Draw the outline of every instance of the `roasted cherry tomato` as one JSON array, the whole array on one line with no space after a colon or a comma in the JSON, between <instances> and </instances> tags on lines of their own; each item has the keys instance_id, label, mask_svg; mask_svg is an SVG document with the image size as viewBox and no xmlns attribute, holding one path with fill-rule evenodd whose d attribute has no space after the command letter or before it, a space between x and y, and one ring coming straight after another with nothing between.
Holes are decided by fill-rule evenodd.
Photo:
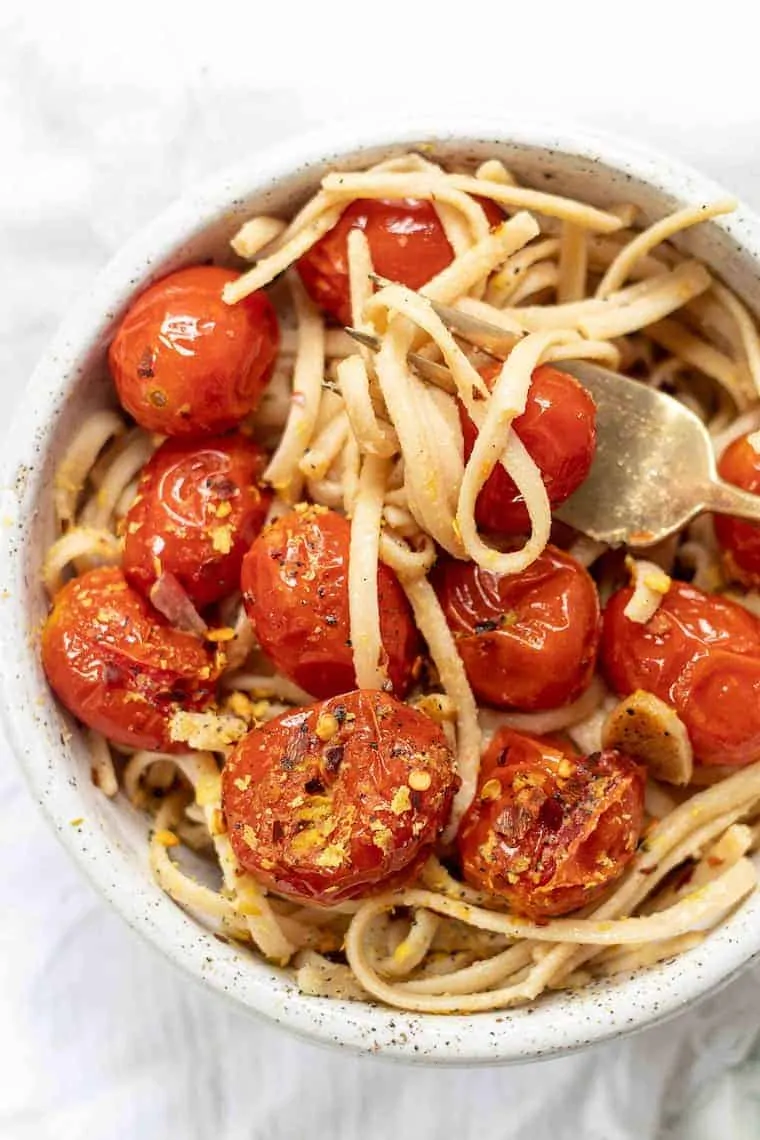
<instances>
[{"instance_id":1,"label":"roasted cherry tomato","mask_svg":"<svg viewBox=\"0 0 760 1140\"><path fill-rule=\"evenodd\" d=\"M265 455L256 445L240 434L201 441L166 440L143 469L136 497L126 517L124 570L129 583L147 593L163 571L173 574L196 606L202 608L238 589L243 556L262 527L271 495L257 484L265 465Z\"/></svg>"},{"instance_id":2,"label":"roasted cherry tomato","mask_svg":"<svg viewBox=\"0 0 760 1140\"><path fill-rule=\"evenodd\" d=\"M525 410L514 422L515 431L540 469L551 507L559 506L578 488L588 475L596 448L596 408L591 396L573 376L545 364L534 371ZM483 528L503 534L519 534L529 529L529 516L522 497L513 481L498 464L487 480L476 501L476 519ZM469 458L477 436L477 429L460 404L460 416L464 438L465 458ZM492 382L501 365L495 364L481 370L485 380Z\"/></svg>"},{"instance_id":3,"label":"roasted cherry tomato","mask_svg":"<svg viewBox=\"0 0 760 1140\"><path fill-rule=\"evenodd\" d=\"M175 272L151 286L134 301L120 323L109 350L109 364L121 404L144 429L170 435L193 435L223 432L234 427L254 409L269 378L279 343L279 329L275 311L265 294L257 292L235 305L226 305L221 296L223 286L239 276L235 272L215 266L197 266Z\"/></svg>"},{"instance_id":4,"label":"roasted cherry tomato","mask_svg":"<svg viewBox=\"0 0 760 1140\"><path fill-rule=\"evenodd\" d=\"M129 584L119 568L97 568L69 582L58 594L42 633L42 662L51 686L64 705L85 724L118 743L137 749L176 750L169 737L168 722L174 712L200 710L213 697L218 671L216 660L197 637L171 628Z\"/></svg>"},{"instance_id":5,"label":"roasted cherry tomato","mask_svg":"<svg viewBox=\"0 0 760 1140\"><path fill-rule=\"evenodd\" d=\"M241 581L246 609L260 645L280 671L317 698L332 696L357 687L351 646L348 592L348 573L350 526L345 518L320 506L292 511L261 532L244 559ZM410 607L394 573L382 563L377 570L381 637L387 657L387 674L397 696L403 696L409 687L417 657L418 636Z\"/></svg>"},{"instance_id":6,"label":"roasted cherry tomato","mask_svg":"<svg viewBox=\"0 0 760 1140\"><path fill-rule=\"evenodd\" d=\"M341 324L351 324L347 244L350 229L362 229L367 237L375 273L417 290L449 265L454 254L431 202L412 199L392 200L356 200L344 212L336 225L299 260L297 267L307 290L314 301ZM492 226L503 220L503 213L492 200L479 199Z\"/></svg>"},{"instance_id":7,"label":"roasted cherry tomato","mask_svg":"<svg viewBox=\"0 0 760 1140\"><path fill-rule=\"evenodd\" d=\"M642 768L616 750L583 757L557 739L528 736L503 727L494 737L482 761L478 792L460 827L458 844L464 877L474 887L504 896L515 911L538 919L565 914L588 904L617 879L635 851L643 824L645 776Z\"/></svg>"},{"instance_id":8,"label":"roasted cherry tomato","mask_svg":"<svg viewBox=\"0 0 760 1140\"><path fill-rule=\"evenodd\" d=\"M254 730L237 745L223 769L223 809L232 845L242 867L270 888L303 901L327 905L402 884L413 875L446 823L457 782L452 755L441 731L429 717L381 692L357 691L283 715Z\"/></svg>"},{"instance_id":9,"label":"roasted cherry tomato","mask_svg":"<svg viewBox=\"0 0 760 1140\"><path fill-rule=\"evenodd\" d=\"M483 569L474 563L441 558L430 575L475 695L482 701L493 706L533 710L552 708L574 700L588 684L594 669L599 636L599 605L595 584L585 569L567 554L550 545L530 567L517 575L498 575Z\"/></svg>"},{"instance_id":10,"label":"roasted cherry tomato","mask_svg":"<svg viewBox=\"0 0 760 1140\"><path fill-rule=\"evenodd\" d=\"M601 658L607 679L621 697L639 689L647 690L672 706L683 720L698 761L705 765L743 765L760 759L760 621L741 606L724 598L707 594L690 585L674 580L653 617L645 625L629 621L623 611L632 593L629 587L614 594L604 611Z\"/></svg>"},{"instance_id":11,"label":"roasted cherry tomato","mask_svg":"<svg viewBox=\"0 0 760 1140\"><path fill-rule=\"evenodd\" d=\"M723 515L714 515L714 521L716 536L724 552L724 562L728 575L748 586L757 586L760 582L760 525ZM760 495L760 455L749 441L754 432L734 440L723 453L718 464L718 472L724 480L752 493Z\"/></svg>"}]
</instances>

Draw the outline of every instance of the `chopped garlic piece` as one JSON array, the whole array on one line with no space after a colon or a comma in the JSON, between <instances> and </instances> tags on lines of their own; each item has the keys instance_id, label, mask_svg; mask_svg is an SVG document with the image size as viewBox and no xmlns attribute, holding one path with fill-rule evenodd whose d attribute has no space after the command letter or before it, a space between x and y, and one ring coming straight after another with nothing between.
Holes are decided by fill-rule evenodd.
<instances>
[{"instance_id":1,"label":"chopped garlic piece","mask_svg":"<svg viewBox=\"0 0 760 1140\"><path fill-rule=\"evenodd\" d=\"M227 524L210 528L209 533L212 540L212 546L214 551L223 555L229 554L232 548L232 530L231 526Z\"/></svg>"},{"instance_id":2,"label":"chopped garlic piece","mask_svg":"<svg viewBox=\"0 0 760 1140\"><path fill-rule=\"evenodd\" d=\"M609 715L602 731L602 744L604 749L617 749L645 764L651 776L666 783L684 785L691 781L693 770L693 751L685 726L673 709L651 693L639 689L617 705Z\"/></svg>"},{"instance_id":3,"label":"chopped garlic piece","mask_svg":"<svg viewBox=\"0 0 760 1140\"><path fill-rule=\"evenodd\" d=\"M408 781L409 785L413 790L420 791L425 791L431 786L431 778L430 773L423 770L419 770L415 769L410 773Z\"/></svg>"},{"instance_id":4,"label":"chopped garlic piece","mask_svg":"<svg viewBox=\"0 0 760 1140\"><path fill-rule=\"evenodd\" d=\"M411 800L409 787L406 785L402 785L395 792L391 802L391 810L394 814L399 815L411 809Z\"/></svg>"},{"instance_id":5,"label":"chopped garlic piece","mask_svg":"<svg viewBox=\"0 0 760 1140\"><path fill-rule=\"evenodd\" d=\"M326 742L332 739L339 730L340 725L336 717L330 712L322 712L319 717L315 728L315 732L317 736L321 741Z\"/></svg>"},{"instance_id":6,"label":"chopped garlic piece","mask_svg":"<svg viewBox=\"0 0 760 1140\"><path fill-rule=\"evenodd\" d=\"M219 715L212 712L192 713L180 711L173 715L170 722L170 736L172 741L187 743L192 748L205 751L215 751L235 743L248 733L248 726L245 721L238 717L227 715Z\"/></svg>"},{"instance_id":7,"label":"chopped garlic piece","mask_svg":"<svg viewBox=\"0 0 760 1140\"><path fill-rule=\"evenodd\" d=\"M156 832L154 836L157 843L166 848L173 847L179 845L180 841L176 834L169 830L165 829L161 829Z\"/></svg>"},{"instance_id":8,"label":"chopped garlic piece","mask_svg":"<svg viewBox=\"0 0 760 1140\"><path fill-rule=\"evenodd\" d=\"M437 723L441 724L446 721L450 722L456 720L457 710L455 704L447 694L441 693L431 693L416 698L410 702L412 706L424 713Z\"/></svg>"},{"instance_id":9,"label":"chopped garlic piece","mask_svg":"<svg viewBox=\"0 0 760 1140\"><path fill-rule=\"evenodd\" d=\"M631 574L634 591L624 610L624 615L628 620L644 625L654 616L663 598L670 588L671 579L659 566L649 561L627 558L626 563Z\"/></svg>"}]
</instances>

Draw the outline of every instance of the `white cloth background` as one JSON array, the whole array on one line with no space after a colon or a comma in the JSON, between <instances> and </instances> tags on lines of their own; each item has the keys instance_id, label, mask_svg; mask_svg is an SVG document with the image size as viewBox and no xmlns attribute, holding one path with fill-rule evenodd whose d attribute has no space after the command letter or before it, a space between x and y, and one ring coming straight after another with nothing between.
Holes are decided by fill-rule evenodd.
<instances>
[{"instance_id":1,"label":"white cloth background","mask_svg":"<svg viewBox=\"0 0 760 1140\"><path fill-rule=\"evenodd\" d=\"M75 294L127 236L197 178L290 132L361 110L398 114L448 99L452 106L558 115L629 134L697 164L760 208L760 170L753 34L738 24L746 4L724 2L708 22L692 2L688 28L674 6L645 2L617 14L609 4L542 4L538 21L509 14L513 5L476 4L464 15L391 3L371 11L290 5L280 13L262 12L260 4L195 4L19 3L6 0L0 10L0 408L4 424L39 353ZM0 1140L201 1140L413 1137L417 1140L530 1137L534 1140L703 1140L720 1135L745 1140L760 1135L760 1051L755 1043L760 974L746 975L723 993L670 1024L579 1056L516 1069L437 1071L355 1058L309 1046L237 1012L189 983L107 909L48 832L0 738Z\"/></svg>"}]
</instances>

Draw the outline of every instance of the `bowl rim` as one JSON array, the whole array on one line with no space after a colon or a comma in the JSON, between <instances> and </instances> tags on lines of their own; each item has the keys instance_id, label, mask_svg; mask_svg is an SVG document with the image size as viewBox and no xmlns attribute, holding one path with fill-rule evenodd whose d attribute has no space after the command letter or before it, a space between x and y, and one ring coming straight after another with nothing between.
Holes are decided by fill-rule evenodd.
<instances>
[{"instance_id":1,"label":"bowl rim","mask_svg":"<svg viewBox=\"0 0 760 1140\"><path fill-rule=\"evenodd\" d=\"M208 225L236 201L315 164L373 148L433 141L442 143L507 142L599 162L683 203L726 196L722 187L688 166L640 144L624 142L613 134L541 119L441 114L398 122L370 117L296 135L225 169L175 201L135 235L113 257L66 316L38 364L10 423L0 479L4 525L0 530L0 582L5 588L0 616L0 713L13 751L36 801L82 871L131 926L197 981L234 1002L315 1041L340 1045L354 1051L447 1065L527 1061L572 1052L668 1019L695 1001L721 987L760 956L760 891L752 896L724 927L711 936L707 955L698 948L679 960L687 970L661 964L624 981L596 983L592 990L565 994L539 1006L472 1016L416 1015L385 1007L307 997L263 963L252 964L244 951L218 943L164 895L165 908L148 908L140 888L142 873L121 853L115 855L101 831L70 826L81 810L77 789L56 778L50 747L25 696L25 679L37 668L21 602L24 534L24 471L37 464L56 402L73 383L76 364L92 346L105 314L144 277L151 263L165 259L190 233ZM760 220L740 202L733 216L712 223L727 231L760 271ZM40 687L40 700L52 705L50 692Z\"/></svg>"}]
</instances>

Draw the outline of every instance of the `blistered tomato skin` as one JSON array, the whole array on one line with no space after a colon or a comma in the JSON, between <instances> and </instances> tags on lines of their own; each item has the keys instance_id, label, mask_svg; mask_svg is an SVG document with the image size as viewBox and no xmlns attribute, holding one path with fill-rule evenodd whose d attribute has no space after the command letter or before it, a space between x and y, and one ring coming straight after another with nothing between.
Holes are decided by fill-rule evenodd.
<instances>
[{"instance_id":1,"label":"blistered tomato skin","mask_svg":"<svg viewBox=\"0 0 760 1140\"><path fill-rule=\"evenodd\" d=\"M263 530L244 559L241 582L246 609L260 645L279 670L310 694L324 699L357 687L350 638L348 579L350 523L337 513L316 506L290 512ZM387 672L395 694L403 698L411 683L420 644L410 607L394 573L382 563L377 571L381 638L387 657Z\"/></svg>"},{"instance_id":2,"label":"blistered tomato skin","mask_svg":"<svg viewBox=\"0 0 760 1140\"><path fill-rule=\"evenodd\" d=\"M299 260L297 267L307 291L316 304L342 324L351 324L347 245L348 235L353 228L366 233L375 273L416 290L449 265L454 254L431 202L411 199L397 200L356 200L344 212L336 225ZM501 210L491 201L481 200L492 227L504 218Z\"/></svg>"},{"instance_id":3,"label":"blistered tomato skin","mask_svg":"<svg viewBox=\"0 0 760 1140\"><path fill-rule=\"evenodd\" d=\"M552 509L559 506L582 484L589 472L596 450L596 408L591 396L574 377L548 365L542 365L533 372L525 412L514 420L515 432L540 469ZM485 483L476 501L475 519L482 528L505 535L518 535L530 529L529 515L515 483L498 464ZM466 459L470 457L477 435L477 429L461 404L460 413ZM493 380L500 366L495 364L481 371L487 382Z\"/></svg>"},{"instance_id":4,"label":"blistered tomato skin","mask_svg":"<svg viewBox=\"0 0 760 1140\"><path fill-rule=\"evenodd\" d=\"M172 436L222 433L237 426L255 407L269 379L280 342L277 316L265 293L256 293L235 305L227 305L220 296L224 285L238 278L235 272L215 266L197 266L177 271L149 287L132 304L120 323L109 349L109 365L121 404L144 429Z\"/></svg>"},{"instance_id":5,"label":"blistered tomato skin","mask_svg":"<svg viewBox=\"0 0 760 1140\"><path fill-rule=\"evenodd\" d=\"M428 716L376 691L356 691L283 715L252 732L235 747L222 772L223 809L232 846L242 867L267 887L305 902L328 905L401 885L415 873L447 821L457 783L453 757L438 726Z\"/></svg>"},{"instance_id":6,"label":"blistered tomato skin","mask_svg":"<svg viewBox=\"0 0 760 1140\"><path fill-rule=\"evenodd\" d=\"M552 708L571 702L586 688L594 671L600 630L599 602L595 584L585 569L567 554L550 545L528 569L516 575L496 575L472 563L441 557L430 575L475 695L480 701L498 708L513 708L529 711Z\"/></svg>"},{"instance_id":7,"label":"blistered tomato skin","mask_svg":"<svg viewBox=\"0 0 760 1140\"><path fill-rule=\"evenodd\" d=\"M136 497L125 519L124 571L129 582L147 595L161 572L174 574L196 607L200 609L238 590L243 557L264 523L271 496L258 482L266 464L266 455L244 435L236 434L204 440L168 439L155 453L143 470Z\"/></svg>"},{"instance_id":8,"label":"blistered tomato skin","mask_svg":"<svg viewBox=\"0 0 760 1140\"><path fill-rule=\"evenodd\" d=\"M728 516L714 515L714 521L716 537L724 552L724 564L729 577L751 588L760 585L760 525ZM749 441L751 435L743 435L729 445L718 462L718 474L726 481L754 494L760 495L760 456Z\"/></svg>"},{"instance_id":9,"label":"blistered tomato skin","mask_svg":"<svg viewBox=\"0 0 760 1140\"><path fill-rule=\"evenodd\" d=\"M504 728L495 735L482 761L478 793L462 823L457 841L464 877L473 887L503 896L515 911L537 920L566 914L591 902L618 878L636 850L643 824L645 776L642 768L616 750L583 757L557 739L533 737Z\"/></svg>"},{"instance_id":10,"label":"blistered tomato skin","mask_svg":"<svg viewBox=\"0 0 760 1140\"><path fill-rule=\"evenodd\" d=\"M645 625L629 621L623 613L632 590L620 590L610 600L604 612L600 658L609 684L621 697L643 688L673 706L685 724L698 762L704 765L744 765L760 759L760 621L740 605L674 580L654 616Z\"/></svg>"},{"instance_id":11,"label":"blistered tomato skin","mask_svg":"<svg viewBox=\"0 0 760 1140\"><path fill-rule=\"evenodd\" d=\"M168 724L173 712L201 710L213 696L219 669L215 659L198 638L169 627L139 593L130 588L119 568L94 569L71 581L58 593L41 635L42 661L49 683L63 704L82 722L117 743L137 749L176 750L178 746L170 741Z\"/></svg>"}]
</instances>

